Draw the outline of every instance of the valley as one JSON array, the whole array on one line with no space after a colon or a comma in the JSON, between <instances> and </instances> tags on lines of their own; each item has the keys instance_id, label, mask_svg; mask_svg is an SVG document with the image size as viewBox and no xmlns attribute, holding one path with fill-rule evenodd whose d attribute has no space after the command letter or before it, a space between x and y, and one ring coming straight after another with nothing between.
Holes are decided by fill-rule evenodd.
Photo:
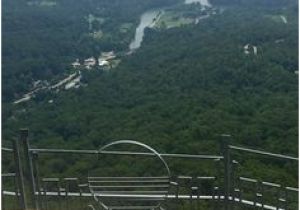
<instances>
[{"instance_id":1,"label":"valley","mask_svg":"<svg viewBox=\"0 0 300 210\"><path fill-rule=\"evenodd\" d=\"M116 53L120 56L114 61L113 61L116 57L113 51L109 52L102 52L102 54L112 53L111 57L104 56L100 56L97 65L100 67L96 67L96 59L92 57L85 59L78 59L70 65L74 66L69 75L59 81L53 81L58 84L50 85L47 80L38 88L34 85L32 85L32 89L27 93L23 94L21 98L14 101L13 104L18 104L26 102L34 98L41 91L55 91L57 94L61 89L67 90L80 87L81 72L84 68L89 70L94 69L92 70L105 71L116 67L121 62L120 58L132 53L140 47L143 41L144 35L146 28L153 28L162 30L189 24L198 24L201 19L207 18L212 14L217 14L217 9L211 9L212 7L210 3L206 0L196 0L190 1L186 0L184 4L179 4L168 7L153 9L142 14L140 18L140 22L136 29L134 37L129 46L129 51L125 53L121 51ZM95 17L90 13L87 18L89 30L93 30L93 24L95 21L102 25L106 21L103 18ZM189 11L190 14L193 10L195 17L184 18ZM191 9L191 7L183 7L186 5L196 4L196 9ZM82 70L79 60L84 60L84 66ZM38 80L32 82L34 84L42 80ZM91 33L95 36L98 32Z\"/></svg>"},{"instance_id":2,"label":"valley","mask_svg":"<svg viewBox=\"0 0 300 210\"><path fill-rule=\"evenodd\" d=\"M164 2L158 1L112 0L94 1L85 5L66 0L56 4L34 3L25 4L16 9L16 0L5 3L3 45L3 131L4 145L10 145L11 139L15 139L19 128L26 127L30 129L32 145L42 148L94 149L113 140L124 139L136 139L157 148L162 152L198 154L205 152L214 154L218 153L218 134L231 134L233 144L284 154L298 155L298 69L298 2L290 0L283 7L281 2L274 0L253 1L201 0L199 4L186 1L169 0ZM258 161L250 158L243 160L242 164L251 171L253 176L267 177L272 181L277 181L293 186L297 184L296 167L289 164ZM45 157L42 167L45 174L54 171L58 174L71 174L82 172L77 168L89 166L88 160L80 159L62 158L58 156L51 159ZM181 162L183 171L194 174L211 174L210 169L200 167L191 172L191 165ZM103 56L112 52L115 57L110 60ZM11 169L13 166L7 160L5 168Z\"/></svg>"}]
</instances>

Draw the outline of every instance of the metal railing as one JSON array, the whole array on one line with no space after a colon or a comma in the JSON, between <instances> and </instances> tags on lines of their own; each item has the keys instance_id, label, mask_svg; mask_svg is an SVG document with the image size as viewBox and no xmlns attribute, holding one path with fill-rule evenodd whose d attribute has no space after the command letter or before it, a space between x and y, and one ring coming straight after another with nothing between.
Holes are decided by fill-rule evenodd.
<instances>
[{"instance_id":1,"label":"metal railing","mask_svg":"<svg viewBox=\"0 0 300 210\"><path fill-rule=\"evenodd\" d=\"M241 176L236 173L239 163L232 158L232 152L236 152L253 154L265 157L278 159L282 161L287 161L298 162L298 158L286 155L277 154L264 151L235 146L228 143L229 136L223 135L222 140L220 155L202 155L180 154L171 154L161 153L160 156L169 159L184 159L202 161L212 161L216 166L216 174L212 176L185 176L175 175L171 176L171 188L170 192L167 196L166 209L226 209L224 210L255 208L275 210L280 209L295 209L298 205L298 187L285 186L281 184L255 178ZM14 190L2 188L2 199L4 202L1 209L16 209L10 208L5 205L12 198L16 198L19 209L44 209L48 210L63 209L81 209L88 208L93 201L91 192L89 191L87 181L77 177L51 178L40 175L38 160L41 155L54 155L58 154L67 155L76 155L80 156L105 154L117 156L128 156L151 157L156 155L150 152L141 152L106 150L101 151L95 150L77 150L55 149L36 149L30 148L28 137L28 130L24 129L20 131L20 139L13 141L13 148L2 148L2 152L12 154L16 170L11 173L2 173L2 180L4 183L9 179L14 180ZM135 198L139 196L120 192L109 196L119 199L120 197ZM272 202L269 201L269 196L274 198ZM210 202L210 205L203 204L203 202ZM73 206L69 205L72 198ZM160 195L146 195L152 197ZM49 207L55 203L56 207ZM204 188L208 192L202 192Z\"/></svg>"}]
</instances>

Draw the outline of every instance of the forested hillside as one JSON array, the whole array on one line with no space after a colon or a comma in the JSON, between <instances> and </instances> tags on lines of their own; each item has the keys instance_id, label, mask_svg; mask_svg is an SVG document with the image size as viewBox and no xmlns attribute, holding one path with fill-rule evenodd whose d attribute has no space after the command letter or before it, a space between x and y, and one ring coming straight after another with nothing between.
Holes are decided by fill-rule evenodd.
<instances>
[{"instance_id":1,"label":"forested hillside","mask_svg":"<svg viewBox=\"0 0 300 210\"><path fill-rule=\"evenodd\" d=\"M8 105L4 108L3 137L8 140L16 136L19 127L29 127L31 135L31 142L36 146L47 148L89 148L94 149L112 140L123 139L134 139L149 144L161 152L201 154L218 152L218 135L223 133L231 134L233 144L242 145L285 154L297 155L298 149L298 5L293 1L285 7L248 6L236 4L232 6L226 5L222 12L202 20L197 24L186 25L169 29L148 29L142 47L132 54L123 57L122 62L118 67L108 72L102 71L84 72L83 77L88 86L57 94L49 93L24 104L16 105ZM3 79L9 78L4 84L4 91L11 90L13 74L25 74L27 68L22 59L22 50L11 52L12 47L8 43L15 43L16 49L19 42L29 45L27 37L18 32L18 42L10 41L8 34L13 32L4 30ZM44 48L40 45L30 44L32 55L29 59L36 66L40 59L44 59L52 65L60 65L64 62L55 61L56 56L60 59L86 52L85 48L93 52L94 47L77 45L73 48L51 47L51 43L59 46L60 42L44 37L48 47ZM296 168L261 162L255 166L250 158L244 163L253 168L253 172L275 177L291 184L297 183ZM69 24L71 16L66 14L70 19L59 23L71 26L73 31L58 25L48 28L47 36L55 36L80 37L80 26L87 27L79 22L77 26ZM54 168L60 162L62 172L64 168L63 160L58 158L49 160L48 164ZM68 172L74 171L84 164L82 159L68 168ZM10 53L15 54L14 58L21 61L16 64L9 60ZM149 5L143 5L133 11L137 14ZM13 26L4 19L4 29ZM53 71L59 72L61 68L52 66ZM221 4L221 0L215 0L211 3ZM59 39L65 47L65 38ZM121 38L111 30L117 40ZM46 20L41 20L41 24L47 24ZM27 26L18 30L29 30ZM70 39L70 47L75 44ZM265 171L257 170L265 166ZM283 15L288 22L281 20ZM36 72L40 74L41 67ZM122 49L122 44L117 46ZM286 168L290 173L285 173Z\"/></svg>"}]
</instances>

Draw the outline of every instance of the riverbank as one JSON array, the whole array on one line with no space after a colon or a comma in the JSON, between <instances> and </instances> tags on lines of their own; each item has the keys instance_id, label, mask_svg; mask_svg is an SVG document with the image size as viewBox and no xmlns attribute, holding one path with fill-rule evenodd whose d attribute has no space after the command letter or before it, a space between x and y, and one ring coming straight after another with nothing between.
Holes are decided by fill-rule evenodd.
<instances>
[{"instance_id":1,"label":"riverbank","mask_svg":"<svg viewBox=\"0 0 300 210\"><path fill-rule=\"evenodd\" d=\"M208 17L215 12L212 6L208 0L185 0L184 4L175 5L168 7L158 8L154 10L147 11L141 15L140 22L136 29L135 36L129 46L129 54L141 47L144 38L145 28L159 28L166 29L174 27L178 27L183 25L195 23L197 24L200 20ZM193 3L200 3L197 5L193 5L192 7L184 8L188 5ZM191 10L194 10L194 16L191 16ZM210 14L205 11L212 11Z\"/></svg>"}]
</instances>

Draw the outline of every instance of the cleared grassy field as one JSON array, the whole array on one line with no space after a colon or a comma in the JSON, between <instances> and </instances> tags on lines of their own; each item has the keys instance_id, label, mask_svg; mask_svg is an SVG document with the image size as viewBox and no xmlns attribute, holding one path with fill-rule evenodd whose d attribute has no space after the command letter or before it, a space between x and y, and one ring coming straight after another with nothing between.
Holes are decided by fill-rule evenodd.
<instances>
[{"instance_id":1,"label":"cleared grassy field","mask_svg":"<svg viewBox=\"0 0 300 210\"><path fill-rule=\"evenodd\" d=\"M168 28L179 27L183 25L190 24L194 22L194 19L190 18L185 18L180 14L178 14L174 12L165 12L156 24L156 27L161 28Z\"/></svg>"}]
</instances>

